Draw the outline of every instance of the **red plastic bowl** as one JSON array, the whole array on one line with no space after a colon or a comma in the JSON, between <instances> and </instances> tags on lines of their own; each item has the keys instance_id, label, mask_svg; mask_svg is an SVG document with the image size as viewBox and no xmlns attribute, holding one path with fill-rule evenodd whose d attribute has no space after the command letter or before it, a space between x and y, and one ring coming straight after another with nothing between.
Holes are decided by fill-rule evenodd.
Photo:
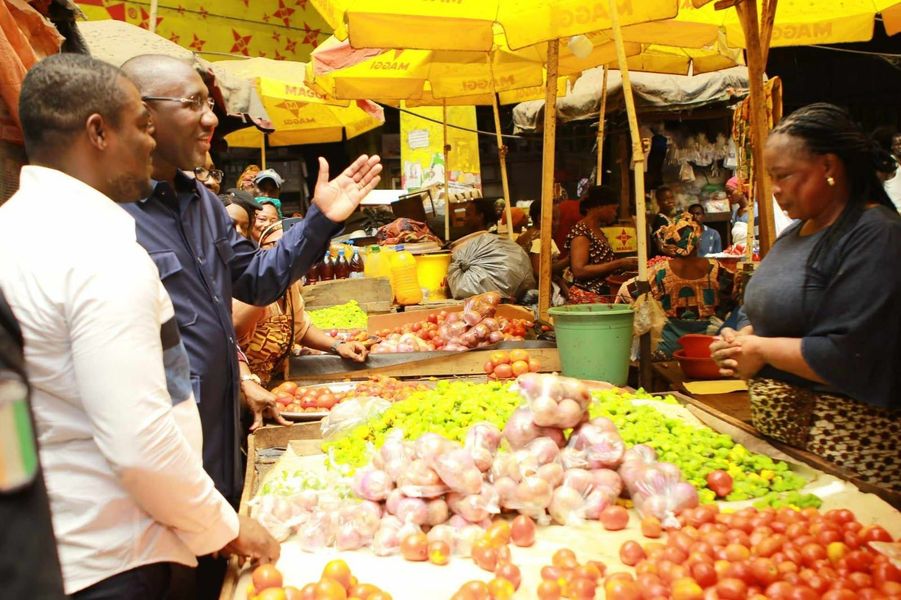
<instances>
[{"instance_id":1,"label":"red plastic bowl","mask_svg":"<svg viewBox=\"0 0 901 600\"><path fill-rule=\"evenodd\" d=\"M718 379L722 378L717 365L712 358L702 358L686 356L684 350L676 350L673 355L678 361L685 375L691 379Z\"/></svg>"},{"instance_id":2,"label":"red plastic bowl","mask_svg":"<svg viewBox=\"0 0 901 600\"><path fill-rule=\"evenodd\" d=\"M679 338L678 342L684 350L684 356L694 358L709 358L711 354L709 347L716 337L703 334L686 334Z\"/></svg>"}]
</instances>

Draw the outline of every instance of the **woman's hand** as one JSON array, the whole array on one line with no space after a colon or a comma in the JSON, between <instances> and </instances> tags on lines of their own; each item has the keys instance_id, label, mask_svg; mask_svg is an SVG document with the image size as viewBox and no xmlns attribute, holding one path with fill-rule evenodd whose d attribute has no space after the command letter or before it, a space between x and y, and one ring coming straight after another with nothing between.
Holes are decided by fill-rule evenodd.
<instances>
[{"instance_id":1,"label":"woman's hand","mask_svg":"<svg viewBox=\"0 0 901 600\"><path fill-rule=\"evenodd\" d=\"M743 379L751 379L766 363L760 351L762 338L753 334L753 326L747 326L738 331L725 327L710 346L711 356L718 366L721 375L729 377L737 376Z\"/></svg>"},{"instance_id":2,"label":"woman's hand","mask_svg":"<svg viewBox=\"0 0 901 600\"><path fill-rule=\"evenodd\" d=\"M624 270L636 270L638 267L638 257L626 257L614 261L618 264L618 268Z\"/></svg>"},{"instance_id":3,"label":"woman's hand","mask_svg":"<svg viewBox=\"0 0 901 600\"><path fill-rule=\"evenodd\" d=\"M336 346L335 351L343 358L353 360L356 362L364 362L368 356L369 350L361 343L356 341L342 342Z\"/></svg>"},{"instance_id":4,"label":"woman's hand","mask_svg":"<svg viewBox=\"0 0 901 600\"><path fill-rule=\"evenodd\" d=\"M274 420L277 424L290 427L291 423L282 417L279 411L275 395L260 385L252 381L242 381L241 388L248 408L252 413L254 419L249 431L254 431L264 425L264 417L268 417Z\"/></svg>"}]
</instances>

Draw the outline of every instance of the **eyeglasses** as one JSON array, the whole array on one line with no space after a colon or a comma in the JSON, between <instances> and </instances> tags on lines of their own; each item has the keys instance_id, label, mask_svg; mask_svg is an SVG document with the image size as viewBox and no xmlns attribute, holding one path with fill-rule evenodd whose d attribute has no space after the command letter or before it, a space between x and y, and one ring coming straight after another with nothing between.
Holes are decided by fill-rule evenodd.
<instances>
[{"instance_id":1,"label":"eyeglasses","mask_svg":"<svg viewBox=\"0 0 901 600\"><path fill-rule=\"evenodd\" d=\"M211 179L217 183L221 183L225 173L222 170L216 169L209 170L203 167L195 167L194 172L196 179L202 182L205 182Z\"/></svg>"},{"instance_id":2,"label":"eyeglasses","mask_svg":"<svg viewBox=\"0 0 901 600\"><path fill-rule=\"evenodd\" d=\"M215 100L210 97L204 98L200 96L193 96L189 98L154 96L143 96L142 101L163 101L178 102L194 111L201 111L206 106L211 111L213 111L215 104Z\"/></svg>"}]
</instances>

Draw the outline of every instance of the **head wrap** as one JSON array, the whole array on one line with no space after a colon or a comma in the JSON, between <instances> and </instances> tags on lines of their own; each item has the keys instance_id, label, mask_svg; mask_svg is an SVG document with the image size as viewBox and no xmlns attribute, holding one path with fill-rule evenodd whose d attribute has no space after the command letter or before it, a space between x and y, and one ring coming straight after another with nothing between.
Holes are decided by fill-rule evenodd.
<instances>
[{"instance_id":1,"label":"head wrap","mask_svg":"<svg viewBox=\"0 0 901 600\"><path fill-rule=\"evenodd\" d=\"M517 207L511 207L510 212L514 230L519 230L524 226L528 218L524 210ZM506 209L501 216L501 223L506 225Z\"/></svg>"},{"instance_id":2,"label":"head wrap","mask_svg":"<svg viewBox=\"0 0 901 600\"><path fill-rule=\"evenodd\" d=\"M237 180L236 185L238 188L242 188L242 183L246 181L249 182L253 182L254 177L261 171L260 167L254 164L251 164L244 170Z\"/></svg>"},{"instance_id":3,"label":"head wrap","mask_svg":"<svg viewBox=\"0 0 901 600\"><path fill-rule=\"evenodd\" d=\"M282 218L281 203L279 199L262 196L255 197L256 202L261 205L266 204L271 204L276 208L277 212L279 218Z\"/></svg>"},{"instance_id":4,"label":"head wrap","mask_svg":"<svg viewBox=\"0 0 901 600\"><path fill-rule=\"evenodd\" d=\"M727 191L732 191L737 190L743 187L743 183L741 179L737 176L733 176L725 183L725 187Z\"/></svg>"},{"instance_id":5,"label":"head wrap","mask_svg":"<svg viewBox=\"0 0 901 600\"><path fill-rule=\"evenodd\" d=\"M688 212L682 212L672 224L662 227L655 232L654 236L660 251L669 256L678 257L689 256L693 254L700 239L702 231L701 227Z\"/></svg>"}]
</instances>

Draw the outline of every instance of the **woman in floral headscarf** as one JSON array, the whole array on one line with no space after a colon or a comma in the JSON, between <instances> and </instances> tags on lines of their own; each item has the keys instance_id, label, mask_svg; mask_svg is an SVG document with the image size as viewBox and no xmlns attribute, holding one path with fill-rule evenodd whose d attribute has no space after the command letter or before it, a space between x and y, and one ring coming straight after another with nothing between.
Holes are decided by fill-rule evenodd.
<instances>
[{"instance_id":1,"label":"woman in floral headscarf","mask_svg":"<svg viewBox=\"0 0 901 600\"><path fill-rule=\"evenodd\" d=\"M655 243L667 259L656 264L649 273L649 282L652 296L659 301L667 318L662 334L662 338L655 354L655 359L667 360L678 347L678 339L686 333L707 333L715 317L721 319L731 310L734 304L732 296L732 275L720 267L716 261L697 256L702 230L690 213L684 212L677 216L672 223L661 228L655 234Z\"/></svg>"},{"instance_id":2,"label":"woman in floral headscarf","mask_svg":"<svg viewBox=\"0 0 901 600\"><path fill-rule=\"evenodd\" d=\"M658 247L671 260L663 261L649 277L652 294L661 304L667 316L672 319L707 320L728 306L723 307L723 285L729 274L721 269L716 261L701 257L697 254L702 230L689 212L682 212L671 225L662 227L654 234Z\"/></svg>"}]
</instances>

